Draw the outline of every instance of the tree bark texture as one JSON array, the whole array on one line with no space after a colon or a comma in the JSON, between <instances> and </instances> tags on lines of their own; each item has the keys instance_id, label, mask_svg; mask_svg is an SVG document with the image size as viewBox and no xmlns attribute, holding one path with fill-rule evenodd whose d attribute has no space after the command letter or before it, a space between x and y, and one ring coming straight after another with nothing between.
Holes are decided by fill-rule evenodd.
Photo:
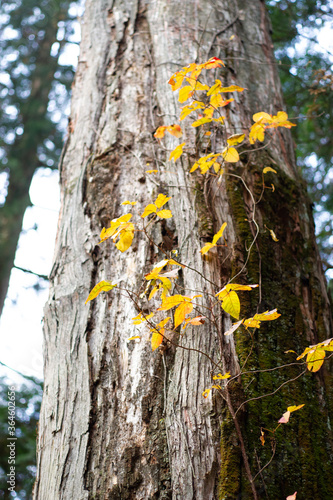
<instances>
[{"instance_id":1,"label":"tree bark texture","mask_svg":"<svg viewBox=\"0 0 333 500\"><path fill-rule=\"evenodd\" d=\"M285 498L297 489L300 498L331 499L333 494L330 478L332 446L329 420L332 416L331 380L327 365L316 375L309 373L275 393L279 386L302 372L295 365L281 371L245 375L232 385L223 402L217 392L205 400L201 393L212 384L212 365L206 356L188 348L204 351L236 375L245 362L247 370L268 369L293 361L295 356L284 352L290 349L300 352L308 345L329 337L331 325L328 299L315 241L310 205L295 166L292 140L288 131L278 131L266 149L246 151L238 165L226 172L242 175L257 200L261 192L263 167L270 166L279 172L273 179L276 192L266 190L255 212L261 232L242 271L255 230L250 222L254 207L251 197L240 180L225 174L220 185L198 174L190 174L187 159L172 164L151 135L159 125L176 123L180 107L167 82L172 72L194 61L202 62L215 55L227 63L220 75L226 85L238 84L246 88L226 110L226 128L216 133L216 144L224 145L227 135L249 129L253 112L264 111L274 114L283 108L264 3L258 0L244 2L179 0L138 1L134 0L87 0L78 70L73 91L72 112L73 131L68 140L61 167L62 207L44 329L45 383L38 442L38 471L34 499L220 499ZM161 192L172 196L169 205L175 217L154 227L154 240L165 252L177 247L179 259L199 272L183 269L180 282L187 294L203 291L202 306L210 306L210 297L241 270L236 282L260 283L260 291L242 295L242 317L259 312L278 307L282 317L254 332L254 345L245 329L225 338L221 333L232 326L227 314L218 317L219 329L208 321L201 327L187 328L185 336L173 338L187 349L171 346L152 352L149 342L127 343L127 339L138 332L131 319L140 312L125 292L103 294L85 306L88 293L99 280L122 280L121 287L138 291L144 276L164 254L138 233L131 248L123 255L110 242L98 245L100 229L122 213L121 201L136 199L141 210ZM279 432L273 463L256 476L273 455L269 436L263 448L259 440L261 427L273 429L288 405L304 403L305 407ZM217 232L225 221L227 246L202 258L199 249ZM187 126L184 137L193 154L192 164L203 146L196 144L196 130ZM270 393L274 395L248 402L234 415L243 401ZM265 225L278 233L279 242L273 242ZM166 143L169 151L179 143L171 136ZM155 167L159 171L155 177L144 172ZM144 299L135 299L144 311L147 306Z\"/></svg>"}]
</instances>

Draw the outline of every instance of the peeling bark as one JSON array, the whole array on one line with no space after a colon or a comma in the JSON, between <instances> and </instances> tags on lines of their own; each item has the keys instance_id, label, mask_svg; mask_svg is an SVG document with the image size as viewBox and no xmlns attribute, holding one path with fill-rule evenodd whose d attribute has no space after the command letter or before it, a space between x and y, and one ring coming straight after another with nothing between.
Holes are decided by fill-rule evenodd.
<instances>
[{"instance_id":1,"label":"peeling bark","mask_svg":"<svg viewBox=\"0 0 333 500\"><path fill-rule=\"evenodd\" d=\"M188 163L166 164L166 154L158 148L152 136L157 126L176 122L179 106L166 81L175 70L193 61L218 56L227 63L222 75L226 85L237 83L249 90L236 98L227 112L226 132L216 134L218 144L225 140L223 134L239 132L250 125L253 112L264 110L274 114L283 107L263 1L253 1L239 4L222 1L158 0L152 2L87 0L80 59L71 103L73 128L61 166L62 207L49 300L45 310L44 346L45 358L45 385L38 444L38 471L34 499L217 499L284 498L296 489L306 497L329 500L333 495L329 479L332 450L328 420L332 415L330 375L326 367L320 376L308 375L274 396L247 404L237 415L236 429L226 406L235 412L243 400L274 391L282 382L298 374L293 366L284 374L245 376L231 386L228 406L218 396L204 400L201 392L211 385L211 361L189 348L207 352L235 375L251 351L247 369L271 368L289 361L283 351L301 349L312 342L329 337L331 324L328 300L314 237L312 217L305 191L296 169L290 133L277 132L266 151L248 152L234 173L241 173L257 198L260 193L262 167L271 165L278 170L275 195L266 192L256 211L261 234L244 270L246 251L253 238L251 199L241 182L227 175L220 185L189 173ZM203 290L202 306L209 305L209 294L218 291L209 282L221 286L239 271L244 282L261 284L260 312L276 306L283 313L279 321L256 332L254 349L245 330L227 338L221 334L232 325L228 314L197 329L191 329L179 340L185 349L168 346L152 353L149 343L127 344L128 337L137 334L131 320L138 312L134 302L126 294L104 293L85 307L84 302L91 288L101 279L123 280L122 287L137 290L145 274L164 255L147 240L136 236L135 243L123 256L108 242L98 247L100 229L121 214L120 201L138 199L141 210L160 192L169 194L174 218L155 229L155 241L168 251L172 244L178 247L179 259L201 274L184 269L180 281L186 291ZM262 472L250 486L241 451L242 439L253 478L270 457L269 445L262 450L259 440L261 426L272 428L288 404L306 402L306 408L287 430L282 430L274 465ZM203 260L199 250L226 220L227 245ZM244 299L244 310L252 314L259 301L254 293ZM196 136L190 126L184 133L195 158ZM277 229L280 241L273 244L264 225ZM147 162L160 173L153 178L145 173ZM171 137L166 142L170 150L178 143ZM313 468L314 459L324 468Z\"/></svg>"}]
</instances>

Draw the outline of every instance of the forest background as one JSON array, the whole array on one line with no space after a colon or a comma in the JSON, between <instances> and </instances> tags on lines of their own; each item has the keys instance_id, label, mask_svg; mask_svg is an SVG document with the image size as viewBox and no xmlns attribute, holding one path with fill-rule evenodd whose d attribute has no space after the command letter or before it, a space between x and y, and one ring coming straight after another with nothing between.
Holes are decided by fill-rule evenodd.
<instances>
[{"instance_id":1,"label":"forest background","mask_svg":"<svg viewBox=\"0 0 333 500\"><path fill-rule=\"evenodd\" d=\"M74 72L73 55L75 57L78 38L78 17L83 12L78 3L58 0L45 0L37 4L36 0L3 1L0 8L0 44L2 56L0 66L0 262L0 314L4 305L3 319L8 308L20 307L20 296L30 297L29 304L43 292L47 294L47 276L50 270L46 262L35 265L37 253L44 257L47 250L51 253L52 244L44 245L50 237L43 233L39 242L33 238L46 222L34 218L34 191L37 199L41 193L49 200L53 195L46 190L42 180L55 177L62 146L66 136L68 105ZM331 168L333 147L333 96L332 53L326 42L333 18L332 2L312 0L266 1L271 17L273 40L288 116L298 123L292 130L296 147L297 161L307 183L316 218L317 237L330 290L333 294L333 264L331 252L333 235L333 173ZM43 381L29 375L22 386L22 379L16 379L18 386L18 434L22 448L18 449L20 471L16 498L30 498L35 471L35 437ZM5 447L7 403L6 399L9 371L3 371L0 392L0 457L6 458ZM6 464L0 460L0 498L7 498L5 479ZM48 228L53 218L55 232L57 200L46 218ZM32 249L33 255L23 246L29 237L33 240ZM8 326L2 321L0 335L8 337ZM22 293L18 288L18 283L22 284ZM0 352L0 364L4 363ZM27 374L38 373L37 369Z\"/></svg>"}]
</instances>

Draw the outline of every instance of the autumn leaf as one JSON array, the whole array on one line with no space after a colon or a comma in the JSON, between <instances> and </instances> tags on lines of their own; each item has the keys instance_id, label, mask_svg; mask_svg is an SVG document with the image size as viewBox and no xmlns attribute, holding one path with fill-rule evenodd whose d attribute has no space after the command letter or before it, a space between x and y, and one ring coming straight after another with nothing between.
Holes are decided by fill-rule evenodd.
<instances>
[{"instance_id":1,"label":"autumn leaf","mask_svg":"<svg viewBox=\"0 0 333 500\"><path fill-rule=\"evenodd\" d=\"M128 337L127 342L134 340L140 339L142 337L138 336L133 336L129 338Z\"/></svg>"},{"instance_id":2,"label":"autumn leaf","mask_svg":"<svg viewBox=\"0 0 333 500\"><path fill-rule=\"evenodd\" d=\"M271 229L269 229L270 234L272 239L273 239L273 241L277 242L279 241L276 236L275 232Z\"/></svg>"},{"instance_id":3,"label":"autumn leaf","mask_svg":"<svg viewBox=\"0 0 333 500\"><path fill-rule=\"evenodd\" d=\"M318 372L321 367L324 361L326 354L324 349L316 349L315 351L311 352L311 351L307 354L306 361L308 370L314 372Z\"/></svg>"},{"instance_id":4,"label":"autumn leaf","mask_svg":"<svg viewBox=\"0 0 333 500\"><path fill-rule=\"evenodd\" d=\"M216 295L222 302L221 307L234 318L239 319L240 307L240 302L237 294L235 290L240 291L250 291L254 288L258 287L258 285L228 284L220 290Z\"/></svg>"},{"instance_id":5,"label":"autumn leaf","mask_svg":"<svg viewBox=\"0 0 333 500\"><path fill-rule=\"evenodd\" d=\"M239 161L239 155L236 149L232 147L227 147L222 151L222 155L225 161L233 163Z\"/></svg>"},{"instance_id":6,"label":"autumn leaf","mask_svg":"<svg viewBox=\"0 0 333 500\"><path fill-rule=\"evenodd\" d=\"M178 138L182 136L183 135L181 127L177 124L174 124L167 127L167 131L172 135Z\"/></svg>"},{"instance_id":7,"label":"autumn leaf","mask_svg":"<svg viewBox=\"0 0 333 500\"><path fill-rule=\"evenodd\" d=\"M202 109L205 107L204 103L203 103L199 101L194 101L192 104L184 106L182 109L180 116L180 119L181 121L194 111L198 109Z\"/></svg>"},{"instance_id":8,"label":"autumn leaf","mask_svg":"<svg viewBox=\"0 0 333 500\"><path fill-rule=\"evenodd\" d=\"M205 323L206 317L202 316L197 316L193 318L189 318L185 319L185 323L183 327L184 330L188 325L198 326L201 325Z\"/></svg>"},{"instance_id":9,"label":"autumn leaf","mask_svg":"<svg viewBox=\"0 0 333 500\"><path fill-rule=\"evenodd\" d=\"M230 372L228 372L223 375L220 372L218 375L214 375L213 378L213 380L222 380L230 378Z\"/></svg>"},{"instance_id":10,"label":"autumn leaf","mask_svg":"<svg viewBox=\"0 0 333 500\"><path fill-rule=\"evenodd\" d=\"M212 243L209 242L204 245L204 246L200 251L202 255L206 254L208 251L217 246Z\"/></svg>"},{"instance_id":11,"label":"autumn leaf","mask_svg":"<svg viewBox=\"0 0 333 500\"><path fill-rule=\"evenodd\" d=\"M189 99L189 97L191 97L193 95L194 91L191 85L187 85L182 88L181 89L179 92L179 96L178 100L182 103Z\"/></svg>"},{"instance_id":12,"label":"autumn leaf","mask_svg":"<svg viewBox=\"0 0 333 500\"><path fill-rule=\"evenodd\" d=\"M270 167L265 167L263 170L263 172L264 174L268 172L278 173L277 172L277 171Z\"/></svg>"},{"instance_id":13,"label":"autumn leaf","mask_svg":"<svg viewBox=\"0 0 333 500\"><path fill-rule=\"evenodd\" d=\"M193 127L197 127L203 125L212 121L212 118L208 117L203 117L193 122L191 126Z\"/></svg>"},{"instance_id":14,"label":"autumn leaf","mask_svg":"<svg viewBox=\"0 0 333 500\"><path fill-rule=\"evenodd\" d=\"M244 91L244 88L241 87L236 85L232 85L228 87L222 87L220 90L220 92L236 92L234 91L240 92Z\"/></svg>"},{"instance_id":15,"label":"autumn leaf","mask_svg":"<svg viewBox=\"0 0 333 500\"><path fill-rule=\"evenodd\" d=\"M202 249L200 251L202 255L206 254L209 250L217 246L217 242L222 236L227 223L223 223L219 231L215 234L213 238L212 243L206 243Z\"/></svg>"},{"instance_id":16,"label":"autumn leaf","mask_svg":"<svg viewBox=\"0 0 333 500\"><path fill-rule=\"evenodd\" d=\"M259 328L262 321L271 321L276 319L280 317L282 315L276 311L278 310L276 309L273 310L264 312L264 313L255 314L255 316L244 320L244 324L246 327Z\"/></svg>"},{"instance_id":17,"label":"autumn leaf","mask_svg":"<svg viewBox=\"0 0 333 500\"><path fill-rule=\"evenodd\" d=\"M134 237L134 228L133 224L128 224L128 228L121 231L120 233L119 240L116 244L116 246L121 252L125 252L131 245Z\"/></svg>"},{"instance_id":18,"label":"autumn leaf","mask_svg":"<svg viewBox=\"0 0 333 500\"><path fill-rule=\"evenodd\" d=\"M123 202L122 201L121 205L131 205L133 206L137 204L137 201L131 202L132 201L127 201L127 200Z\"/></svg>"},{"instance_id":19,"label":"autumn leaf","mask_svg":"<svg viewBox=\"0 0 333 500\"><path fill-rule=\"evenodd\" d=\"M256 123L252 125L250 130L249 139L250 143L253 144L258 140L263 143L265 134L264 135L265 126L259 123Z\"/></svg>"},{"instance_id":20,"label":"autumn leaf","mask_svg":"<svg viewBox=\"0 0 333 500\"><path fill-rule=\"evenodd\" d=\"M305 406L304 404L300 404L302 405L294 406L290 406L288 407L286 412L283 415L278 422L281 423L287 423L289 422L290 414L295 411L297 411Z\"/></svg>"},{"instance_id":21,"label":"autumn leaf","mask_svg":"<svg viewBox=\"0 0 333 500\"><path fill-rule=\"evenodd\" d=\"M172 91L174 91L178 90L181 86L185 77L185 73L180 71L175 73L171 76L171 77L168 82L171 86L172 87Z\"/></svg>"},{"instance_id":22,"label":"autumn leaf","mask_svg":"<svg viewBox=\"0 0 333 500\"><path fill-rule=\"evenodd\" d=\"M260 440L263 447L265 443L265 439L264 437L265 435L263 431L261 429L261 433Z\"/></svg>"},{"instance_id":23,"label":"autumn leaf","mask_svg":"<svg viewBox=\"0 0 333 500\"><path fill-rule=\"evenodd\" d=\"M231 136L227 139L227 142L230 147L231 146L239 144L239 143L243 142L244 138L245 138L245 134L235 134Z\"/></svg>"},{"instance_id":24,"label":"autumn leaf","mask_svg":"<svg viewBox=\"0 0 333 500\"><path fill-rule=\"evenodd\" d=\"M164 137L165 133L165 130L168 128L165 126L161 126L155 131L154 136L155 138L159 139Z\"/></svg>"},{"instance_id":25,"label":"autumn leaf","mask_svg":"<svg viewBox=\"0 0 333 500\"><path fill-rule=\"evenodd\" d=\"M167 317L162 321L153 329L150 330L154 333L152 333L151 343L152 351L156 350L162 342L163 340L163 336L165 332L165 328L164 327L169 320L171 319L171 317Z\"/></svg>"},{"instance_id":26,"label":"autumn leaf","mask_svg":"<svg viewBox=\"0 0 333 500\"><path fill-rule=\"evenodd\" d=\"M144 172L150 174L154 173L158 173L158 170L152 169L154 170L147 170Z\"/></svg>"},{"instance_id":27,"label":"autumn leaf","mask_svg":"<svg viewBox=\"0 0 333 500\"><path fill-rule=\"evenodd\" d=\"M244 319L243 319L233 324L233 325L230 329L225 332L224 331L224 335L229 335L235 332L244 321Z\"/></svg>"},{"instance_id":28,"label":"autumn leaf","mask_svg":"<svg viewBox=\"0 0 333 500\"><path fill-rule=\"evenodd\" d=\"M153 317L154 315L154 313L150 313L149 315L144 315L141 311L136 317L132 318L133 323L134 325L138 325L145 321L147 321Z\"/></svg>"},{"instance_id":29,"label":"autumn leaf","mask_svg":"<svg viewBox=\"0 0 333 500\"><path fill-rule=\"evenodd\" d=\"M165 310L165 311L170 309L178 305L182 302L184 301L184 296L178 294L173 296L167 297L163 300L161 306L157 309L161 311Z\"/></svg>"},{"instance_id":30,"label":"autumn leaf","mask_svg":"<svg viewBox=\"0 0 333 500\"><path fill-rule=\"evenodd\" d=\"M157 208L160 208L165 204L172 198L167 196L163 194L159 194L154 203Z\"/></svg>"},{"instance_id":31,"label":"autumn leaf","mask_svg":"<svg viewBox=\"0 0 333 500\"><path fill-rule=\"evenodd\" d=\"M206 399L208 396L211 390L211 388L207 389L202 393L202 396Z\"/></svg>"},{"instance_id":32,"label":"autumn leaf","mask_svg":"<svg viewBox=\"0 0 333 500\"><path fill-rule=\"evenodd\" d=\"M146 206L142 215L140 216L143 218L144 218L153 213L156 213L157 209L157 208L154 204L150 204Z\"/></svg>"},{"instance_id":33,"label":"autumn leaf","mask_svg":"<svg viewBox=\"0 0 333 500\"><path fill-rule=\"evenodd\" d=\"M169 161L170 161L173 159L175 161L180 158L180 157L183 153L183 148L185 144L185 142L176 147L170 154Z\"/></svg>"},{"instance_id":34,"label":"autumn leaf","mask_svg":"<svg viewBox=\"0 0 333 500\"><path fill-rule=\"evenodd\" d=\"M192 302L184 301L177 308L174 315L174 328L177 328L185 319L186 315L190 314L193 310L193 306Z\"/></svg>"},{"instance_id":35,"label":"autumn leaf","mask_svg":"<svg viewBox=\"0 0 333 500\"><path fill-rule=\"evenodd\" d=\"M203 68L207 69L211 69L223 66L225 66L225 65L222 60L216 57L212 57L206 62L201 65Z\"/></svg>"},{"instance_id":36,"label":"autumn leaf","mask_svg":"<svg viewBox=\"0 0 333 500\"><path fill-rule=\"evenodd\" d=\"M117 286L117 284L112 284L111 282L107 281L102 281L95 285L95 286L91 291L89 294L88 298L86 299L85 304L90 301L94 299L103 291L109 291L113 289L113 288Z\"/></svg>"}]
</instances>

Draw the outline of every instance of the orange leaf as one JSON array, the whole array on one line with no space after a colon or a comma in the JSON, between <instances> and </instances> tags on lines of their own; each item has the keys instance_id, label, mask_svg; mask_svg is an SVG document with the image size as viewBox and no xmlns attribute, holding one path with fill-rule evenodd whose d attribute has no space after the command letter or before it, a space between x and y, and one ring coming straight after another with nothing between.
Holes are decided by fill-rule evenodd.
<instances>
[{"instance_id":1,"label":"orange leaf","mask_svg":"<svg viewBox=\"0 0 333 500\"><path fill-rule=\"evenodd\" d=\"M186 315L191 313L193 309L193 304L190 302L185 301L180 304L177 308L175 312L174 319L174 328L177 328L185 319Z\"/></svg>"},{"instance_id":2,"label":"orange leaf","mask_svg":"<svg viewBox=\"0 0 333 500\"><path fill-rule=\"evenodd\" d=\"M156 350L162 342L163 341L163 337L159 332L155 331L154 331L151 338L151 343L152 351Z\"/></svg>"},{"instance_id":3,"label":"orange leaf","mask_svg":"<svg viewBox=\"0 0 333 500\"><path fill-rule=\"evenodd\" d=\"M172 135L178 138L182 136L183 135L181 127L177 124L174 124L167 127L167 131Z\"/></svg>"},{"instance_id":4,"label":"orange leaf","mask_svg":"<svg viewBox=\"0 0 333 500\"><path fill-rule=\"evenodd\" d=\"M223 66L225 66L225 65L222 60L216 57L212 57L206 62L202 64L202 67L206 69L211 69Z\"/></svg>"},{"instance_id":5,"label":"orange leaf","mask_svg":"<svg viewBox=\"0 0 333 500\"><path fill-rule=\"evenodd\" d=\"M168 128L165 126L162 126L158 127L158 128L154 134L154 137L158 139L163 138L165 134L165 130Z\"/></svg>"},{"instance_id":6,"label":"orange leaf","mask_svg":"<svg viewBox=\"0 0 333 500\"><path fill-rule=\"evenodd\" d=\"M183 327L184 330L189 324L196 326L197 326L201 325L205 323L206 317L202 316L197 316L193 318L189 318L185 319L185 323Z\"/></svg>"}]
</instances>

